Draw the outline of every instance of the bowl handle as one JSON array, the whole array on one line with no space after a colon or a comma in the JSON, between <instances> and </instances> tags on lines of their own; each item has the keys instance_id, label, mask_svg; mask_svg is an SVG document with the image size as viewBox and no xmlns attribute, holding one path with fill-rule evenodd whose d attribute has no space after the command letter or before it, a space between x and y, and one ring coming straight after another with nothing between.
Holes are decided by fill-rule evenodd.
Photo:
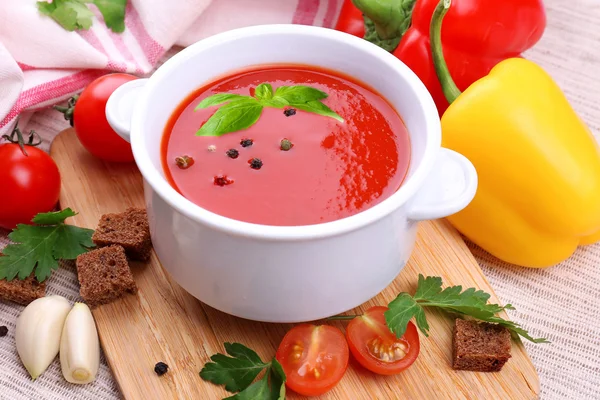
<instances>
[{"instance_id":1,"label":"bowl handle","mask_svg":"<svg viewBox=\"0 0 600 400\"><path fill-rule=\"evenodd\" d=\"M141 94L148 79L137 79L128 82L117 88L110 96L106 104L105 111L108 123L118 135L128 142L130 142L131 119L134 107L137 104L136 100Z\"/></svg>"},{"instance_id":2,"label":"bowl handle","mask_svg":"<svg viewBox=\"0 0 600 400\"><path fill-rule=\"evenodd\" d=\"M446 217L459 211L466 207L474 197L477 189L477 173L472 163L464 156L452 150L442 148L439 153L433 169L420 190L409 206L408 218L415 221L424 220L429 220Z\"/></svg>"}]
</instances>

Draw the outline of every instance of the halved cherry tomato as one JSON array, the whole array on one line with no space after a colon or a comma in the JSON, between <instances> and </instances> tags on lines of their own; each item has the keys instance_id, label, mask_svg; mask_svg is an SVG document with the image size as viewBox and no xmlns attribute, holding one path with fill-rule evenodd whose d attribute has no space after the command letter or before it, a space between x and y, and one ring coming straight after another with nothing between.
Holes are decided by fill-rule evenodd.
<instances>
[{"instance_id":1,"label":"halved cherry tomato","mask_svg":"<svg viewBox=\"0 0 600 400\"><path fill-rule=\"evenodd\" d=\"M367 369L380 375L392 375L397 374L411 366L418 356L420 349L420 344L417 329L413 323L409 321L405 335L399 340L386 325L384 314L388 307L376 306L367 310L366 313L353 319L347 327L346 335L350 350L358 362Z\"/></svg>"},{"instance_id":2,"label":"halved cherry tomato","mask_svg":"<svg viewBox=\"0 0 600 400\"><path fill-rule=\"evenodd\" d=\"M314 396L322 394L330 390L339 382L346 371L349 359L349 352L348 345L342 332L337 328L325 325L318 326L309 324L303 324L294 327L285 335L276 353L276 358L281 364L287 377L286 384L294 392L307 396Z\"/></svg>"},{"instance_id":3,"label":"halved cherry tomato","mask_svg":"<svg viewBox=\"0 0 600 400\"><path fill-rule=\"evenodd\" d=\"M113 162L130 162L134 160L131 145L119 136L111 127L106 119L105 110L108 99L115 90L126 82L137 79L134 75L122 73L112 73L98 78L89 84L78 97L72 98L69 102L69 107L54 107L65 114L65 118L70 120L82 145L93 155L103 160Z\"/></svg>"}]
</instances>

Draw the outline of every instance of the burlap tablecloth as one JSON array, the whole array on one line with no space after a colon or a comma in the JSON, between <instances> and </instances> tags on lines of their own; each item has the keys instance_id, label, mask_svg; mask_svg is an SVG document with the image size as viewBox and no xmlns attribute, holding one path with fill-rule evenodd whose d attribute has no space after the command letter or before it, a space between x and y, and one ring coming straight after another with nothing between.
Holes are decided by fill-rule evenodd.
<instances>
[{"instance_id":1,"label":"burlap tablecloth","mask_svg":"<svg viewBox=\"0 0 600 400\"><path fill-rule=\"evenodd\" d=\"M553 343L546 345L526 345L540 376L542 399L600 399L600 244L582 248L570 259L558 266L549 269L535 270L504 265L482 250L470 244L472 250L499 297L504 303L511 302L518 310L511 312L511 317L525 326L534 336L547 338ZM542 65L555 78L581 116L600 140L600 0L546 0L548 16L548 27L541 42L526 56ZM14 342L15 320L23 307L0 302L0 325L8 325L9 335L0 339L0 400L40 399L91 399L106 400L120 398L118 388L103 358L97 381L92 384L81 386L68 384L63 378L57 360L37 381L32 382L18 359ZM72 301L78 300L78 287L73 265L66 262L48 281L48 294L61 294ZM46 150L55 134L68 126L57 112L48 110L34 114L27 124L27 129L34 129L44 137ZM6 231L0 230L0 248L6 243ZM175 51L170 51L165 58L173 55Z\"/></svg>"}]
</instances>

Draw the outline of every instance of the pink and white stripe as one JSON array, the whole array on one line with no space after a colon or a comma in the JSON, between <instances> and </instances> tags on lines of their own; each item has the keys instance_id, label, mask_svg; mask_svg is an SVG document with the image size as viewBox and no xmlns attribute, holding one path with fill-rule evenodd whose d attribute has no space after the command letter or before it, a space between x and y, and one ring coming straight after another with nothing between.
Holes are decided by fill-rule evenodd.
<instances>
[{"instance_id":1,"label":"pink and white stripe","mask_svg":"<svg viewBox=\"0 0 600 400\"><path fill-rule=\"evenodd\" d=\"M18 46L19 51L10 52L20 55L11 63L0 63L0 86L4 76L12 75L10 90L0 98L0 110L10 110L0 115L0 133L5 132L20 113L49 106L81 90L93 80L102 75L111 72L124 72L142 75L149 74L169 47L177 43L181 36L185 36L187 44L217 32L260 23L288 23L325 26L331 28L335 25L343 0L297 0L297 5L280 3L283 0L220 0L218 4L209 4L211 0L169 0L173 13L164 13L164 7L151 7L151 2L160 0L129 0L126 9L125 32L117 34L107 28L99 11L93 5L94 23L89 30L69 33L57 28L51 20L38 14L36 8L23 6L19 13L24 14L32 27L43 26L45 30L34 36L36 43L15 43L14 39L6 41L13 46ZM70 52L56 52L45 57L23 51L22 46L30 46L32 53L51 47L55 40L68 41ZM85 70L56 69L56 64L67 68L71 65L90 65ZM21 74L23 85L14 85L15 74ZM61 39L43 33L48 31L55 32ZM0 28L0 47L3 41L2 32ZM46 60L47 65L41 65L40 60ZM186 26L178 25L185 20ZM22 23L23 18L13 23ZM186 35L185 29L192 33ZM2 69L11 68L9 72ZM203 26L197 25L200 20ZM28 57L29 53L36 57Z\"/></svg>"}]
</instances>

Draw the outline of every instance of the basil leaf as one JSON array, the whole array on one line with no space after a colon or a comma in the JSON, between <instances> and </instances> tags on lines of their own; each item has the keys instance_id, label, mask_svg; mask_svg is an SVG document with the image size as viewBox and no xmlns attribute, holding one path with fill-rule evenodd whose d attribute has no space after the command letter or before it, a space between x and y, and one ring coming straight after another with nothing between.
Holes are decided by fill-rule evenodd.
<instances>
[{"instance_id":1,"label":"basil leaf","mask_svg":"<svg viewBox=\"0 0 600 400\"><path fill-rule=\"evenodd\" d=\"M321 100L327 98L328 94L320 90L307 86L297 85L299 86L282 86L277 88L275 92L275 97L280 97L287 101L291 104L296 104L307 103L311 101Z\"/></svg>"},{"instance_id":2,"label":"basil leaf","mask_svg":"<svg viewBox=\"0 0 600 400\"><path fill-rule=\"evenodd\" d=\"M200 109L206 108L224 103L229 101L244 100L253 99L250 97L236 94L224 93L219 93L208 97L204 99L198 104L194 110L196 111Z\"/></svg>"},{"instance_id":3,"label":"basil leaf","mask_svg":"<svg viewBox=\"0 0 600 400\"><path fill-rule=\"evenodd\" d=\"M258 85L255 90L255 97L260 100L270 100L273 96L273 89L271 84L267 83L263 83L259 85Z\"/></svg>"},{"instance_id":4,"label":"basil leaf","mask_svg":"<svg viewBox=\"0 0 600 400\"><path fill-rule=\"evenodd\" d=\"M333 118L340 122L344 122L344 119L320 101L310 101L303 104L296 104L292 103L291 106L301 110L321 115Z\"/></svg>"},{"instance_id":5,"label":"basil leaf","mask_svg":"<svg viewBox=\"0 0 600 400\"><path fill-rule=\"evenodd\" d=\"M196 133L196 136L220 136L224 134L246 129L256 123L262 113L263 107L256 99L250 98L233 101L219 108L201 127Z\"/></svg>"},{"instance_id":6,"label":"basil leaf","mask_svg":"<svg viewBox=\"0 0 600 400\"><path fill-rule=\"evenodd\" d=\"M266 107L281 108L285 108L283 107L289 106L289 102L283 98L281 97L276 96L271 99L267 100L261 100L260 103Z\"/></svg>"}]
</instances>

